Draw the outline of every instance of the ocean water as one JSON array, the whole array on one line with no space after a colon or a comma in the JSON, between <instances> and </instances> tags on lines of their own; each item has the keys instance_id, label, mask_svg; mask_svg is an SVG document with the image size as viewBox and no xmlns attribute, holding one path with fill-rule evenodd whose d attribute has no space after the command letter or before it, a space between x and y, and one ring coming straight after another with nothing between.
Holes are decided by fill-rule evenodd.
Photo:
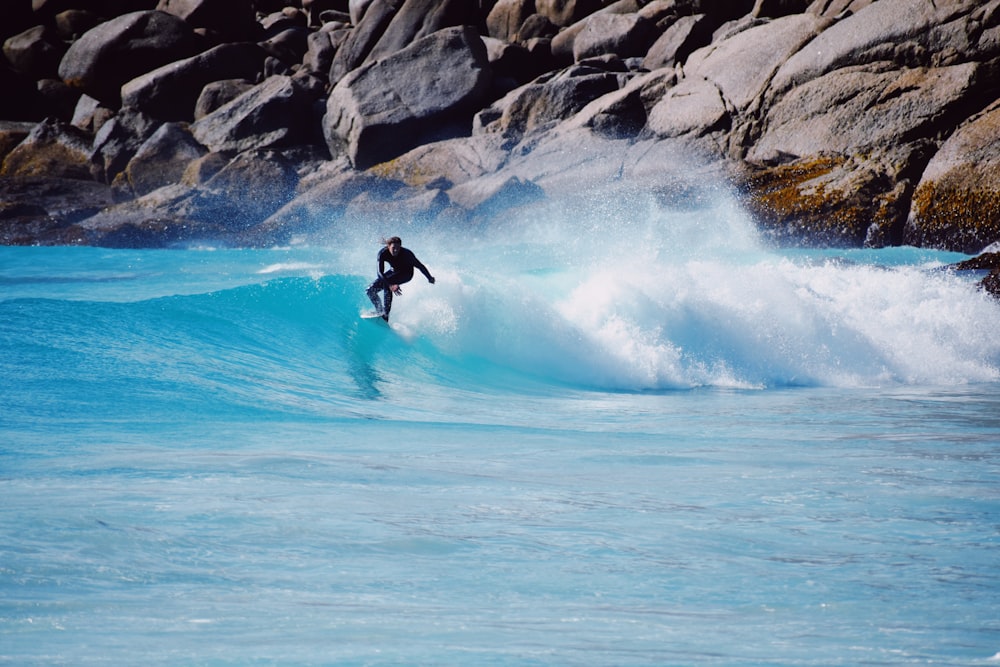
<instances>
[{"instance_id":1,"label":"ocean water","mask_svg":"<svg viewBox=\"0 0 1000 667\"><path fill-rule=\"evenodd\" d=\"M545 210L496 228L457 229L361 224L318 245L263 250L187 249L0 248L0 665L989 665L1000 661L1000 305L975 289L978 277L941 268L964 256L911 248L854 251L774 249L762 241L738 209L725 201L682 211L639 205L627 215L567 215ZM361 318L380 235L399 234L439 279L432 287L418 274L395 302L391 326Z\"/></svg>"}]
</instances>

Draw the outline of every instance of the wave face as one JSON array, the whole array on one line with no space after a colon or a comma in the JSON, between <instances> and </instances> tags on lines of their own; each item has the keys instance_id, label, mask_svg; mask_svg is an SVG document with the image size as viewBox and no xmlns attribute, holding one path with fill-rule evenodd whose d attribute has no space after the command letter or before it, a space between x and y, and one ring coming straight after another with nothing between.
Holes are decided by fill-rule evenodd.
<instances>
[{"instance_id":1,"label":"wave face","mask_svg":"<svg viewBox=\"0 0 1000 667\"><path fill-rule=\"evenodd\" d=\"M378 234L369 229L351 230L326 248L255 251L201 250L132 252L71 248L5 249L2 304L7 359L29 375L56 368L67 382L106 384L140 377L153 397L190 406L224 403L243 407L325 411L332 395L349 402L387 395L460 390L530 395L548 389L642 392L699 388L865 387L893 385L951 385L996 381L1000 375L1000 307L973 287L976 277L939 269L962 256L907 248L878 251L777 251L764 245L738 209L725 202L690 210L664 211L648 203L625 211L594 206L585 211L547 210L495 230L395 229L439 279L432 287L418 274L395 302L391 326L358 318L369 307L363 291L374 273Z\"/></svg>"}]
</instances>

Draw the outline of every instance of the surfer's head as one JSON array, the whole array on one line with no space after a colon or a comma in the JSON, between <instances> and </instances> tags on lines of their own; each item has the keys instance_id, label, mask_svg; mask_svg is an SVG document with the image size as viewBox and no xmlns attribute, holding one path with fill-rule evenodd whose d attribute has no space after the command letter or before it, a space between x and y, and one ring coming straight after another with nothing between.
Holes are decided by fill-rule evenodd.
<instances>
[{"instance_id":1,"label":"surfer's head","mask_svg":"<svg viewBox=\"0 0 1000 667\"><path fill-rule=\"evenodd\" d=\"M401 238L397 236L393 236L386 240L385 241L386 246L391 254L395 256L399 251L402 246Z\"/></svg>"}]
</instances>

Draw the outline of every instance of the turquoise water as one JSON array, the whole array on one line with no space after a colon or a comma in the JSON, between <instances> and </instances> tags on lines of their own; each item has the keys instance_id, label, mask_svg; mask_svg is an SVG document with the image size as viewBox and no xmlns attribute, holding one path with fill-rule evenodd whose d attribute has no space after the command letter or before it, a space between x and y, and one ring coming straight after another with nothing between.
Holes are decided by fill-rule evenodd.
<instances>
[{"instance_id":1,"label":"turquoise water","mask_svg":"<svg viewBox=\"0 0 1000 667\"><path fill-rule=\"evenodd\" d=\"M638 222L546 218L493 230L373 229L346 231L324 247L239 251L203 247L159 252L80 248L0 248L0 663L15 665L990 665L1000 661L1000 307L975 289L976 277L940 269L961 256L909 248L880 251L775 251L763 245L736 209L724 205L693 211L651 211ZM419 275L396 301L391 326L359 318L380 234L398 233L439 278L431 287Z\"/></svg>"}]
</instances>

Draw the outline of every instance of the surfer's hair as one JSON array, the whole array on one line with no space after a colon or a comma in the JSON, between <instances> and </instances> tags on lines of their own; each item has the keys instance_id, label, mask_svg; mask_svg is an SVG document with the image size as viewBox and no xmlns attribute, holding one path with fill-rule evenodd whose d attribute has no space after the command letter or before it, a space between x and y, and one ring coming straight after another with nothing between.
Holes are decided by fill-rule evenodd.
<instances>
[{"instance_id":1,"label":"surfer's hair","mask_svg":"<svg viewBox=\"0 0 1000 667\"><path fill-rule=\"evenodd\" d=\"M387 239L383 238L383 244L386 246L393 244L398 244L396 245L403 246L400 237L396 236L392 236Z\"/></svg>"}]
</instances>

